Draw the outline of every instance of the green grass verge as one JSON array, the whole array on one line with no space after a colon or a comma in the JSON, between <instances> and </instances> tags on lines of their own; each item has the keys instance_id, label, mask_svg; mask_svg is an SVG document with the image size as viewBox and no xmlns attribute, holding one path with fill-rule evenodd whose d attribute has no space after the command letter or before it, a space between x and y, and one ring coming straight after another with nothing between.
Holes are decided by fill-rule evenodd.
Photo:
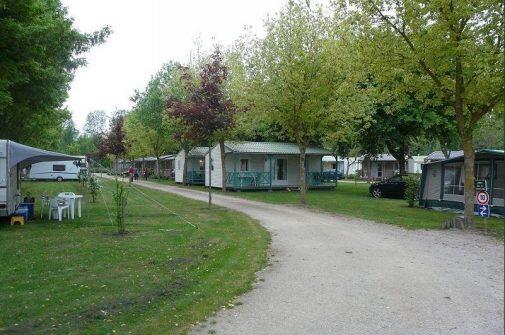
<instances>
[{"instance_id":1,"label":"green grass verge","mask_svg":"<svg viewBox=\"0 0 505 335\"><path fill-rule=\"evenodd\" d=\"M90 203L85 189L75 182L23 182L23 193L30 191L40 202L41 193L54 195L61 191L72 191L85 195L83 218L64 222L41 220L38 211L37 219L24 226L10 226L4 222L0 227L0 261L2 272L0 279L0 333L37 334L103 334L107 333L160 334L183 334L195 323L232 301L237 296L250 289L255 277L255 272L266 265L270 234L255 221L244 215L218 207L208 211L206 204L161 192L143 189L144 193L170 208L177 216L149 201L134 189L130 189L126 217L128 235L115 235L116 228L109 221L106 206L112 207L112 181L103 181L103 199L100 195L96 203ZM182 215L198 226L197 230L185 222L177 215Z\"/></svg>"},{"instance_id":2,"label":"green grass verge","mask_svg":"<svg viewBox=\"0 0 505 335\"><path fill-rule=\"evenodd\" d=\"M389 224L400 226L409 229L441 229L442 223L457 215L452 212L444 212L416 207L409 208L406 201L401 199L376 199L371 197L368 190L370 184L366 183L340 182L335 190L309 190L307 194L307 206L312 209ZM300 203L299 193L280 190L270 192L260 191L226 192L227 195L275 204L287 204L296 205ZM504 219L488 218L487 225L483 219L475 217L475 229L482 232L500 239L504 239ZM193 189L204 190L201 186L192 186ZM223 193L217 189L215 192ZM169 184L174 182L166 182Z\"/></svg>"}]
</instances>

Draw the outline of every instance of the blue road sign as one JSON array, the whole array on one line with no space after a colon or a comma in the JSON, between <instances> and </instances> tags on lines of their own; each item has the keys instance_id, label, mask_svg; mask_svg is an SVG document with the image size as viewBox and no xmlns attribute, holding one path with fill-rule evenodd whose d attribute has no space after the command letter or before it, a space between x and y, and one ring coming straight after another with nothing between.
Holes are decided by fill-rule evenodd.
<instances>
[{"instance_id":1,"label":"blue road sign","mask_svg":"<svg viewBox=\"0 0 505 335\"><path fill-rule=\"evenodd\" d=\"M478 205L478 215L482 217L489 217L490 214L489 205Z\"/></svg>"}]
</instances>

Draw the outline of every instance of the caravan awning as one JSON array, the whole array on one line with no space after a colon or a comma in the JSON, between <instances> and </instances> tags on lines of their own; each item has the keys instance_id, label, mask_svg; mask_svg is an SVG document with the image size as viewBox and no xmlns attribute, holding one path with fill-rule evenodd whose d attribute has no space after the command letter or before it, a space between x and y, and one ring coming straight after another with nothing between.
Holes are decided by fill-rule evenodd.
<instances>
[{"instance_id":1,"label":"caravan awning","mask_svg":"<svg viewBox=\"0 0 505 335\"><path fill-rule=\"evenodd\" d=\"M35 163L39 162L50 161L61 161L80 160L83 158L78 156L73 156L32 147L17 143L9 140L8 145L9 169L19 164L21 168L23 168Z\"/></svg>"}]
</instances>

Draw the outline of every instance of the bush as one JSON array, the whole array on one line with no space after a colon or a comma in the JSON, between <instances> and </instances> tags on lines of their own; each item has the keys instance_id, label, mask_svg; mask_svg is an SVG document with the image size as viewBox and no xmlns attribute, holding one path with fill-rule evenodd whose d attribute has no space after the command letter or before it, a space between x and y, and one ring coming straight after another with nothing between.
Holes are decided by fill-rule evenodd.
<instances>
[{"instance_id":1,"label":"bush","mask_svg":"<svg viewBox=\"0 0 505 335\"><path fill-rule=\"evenodd\" d=\"M415 203L415 202L419 200L420 184L420 179L418 176L414 175L410 175L406 177L406 181L407 185L405 193L405 199L407 200L409 207L413 207Z\"/></svg>"},{"instance_id":2,"label":"bush","mask_svg":"<svg viewBox=\"0 0 505 335\"><path fill-rule=\"evenodd\" d=\"M96 197L100 189L100 186L96 178L92 175L90 175L88 179L88 186L90 193L92 197L92 200L93 204L96 200Z\"/></svg>"},{"instance_id":3,"label":"bush","mask_svg":"<svg viewBox=\"0 0 505 335\"><path fill-rule=\"evenodd\" d=\"M123 234L127 231L125 229L124 214L127 203L127 199L128 193L125 184L116 178L115 183L115 189L113 192L113 197L115 205L115 219L118 230L118 234Z\"/></svg>"}]
</instances>

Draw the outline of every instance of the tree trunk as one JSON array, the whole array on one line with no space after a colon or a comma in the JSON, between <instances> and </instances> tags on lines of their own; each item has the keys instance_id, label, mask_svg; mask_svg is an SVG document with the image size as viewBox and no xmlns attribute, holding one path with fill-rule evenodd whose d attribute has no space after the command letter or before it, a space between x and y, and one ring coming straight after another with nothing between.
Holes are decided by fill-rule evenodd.
<instances>
[{"instance_id":1,"label":"tree trunk","mask_svg":"<svg viewBox=\"0 0 505 335\"><path fill-rule=\"evenodd\" d=\"M305 168L305 163L306 149L305 145L299 145L300 153L300 200L301 204L306 204L306 188Z\"/></svg>"},{"instance_id":2,"label":"tree trunk","mask_svg":"<svg viewBox=\"0 0 505 335\"><path fill-rule=\"evenodd\" d=\"M445 159L449 159L450 157L450 151L445 145L441 145L441 150L445 158Z\"/></svg>"},{"instance_id":3,"label":"tree trunk","mask_svg":"<svg viewBox=\"0 0 505 335\"><path fill-rule=\"evenodd\" d=\"M209 170L208 174L209 182L209 189L208 204L210 210L212 203L212 166L211 147L210 145L208 149L209 161Z\"/></svg>"},{"instance_id":4,"label":"tree trunk","mask_svg":"<svg viewBox=\"0 0 505 335\"><path fill-rule=\"evenodd\" d=\"M185 147L184 150L183 148L184 152L182 166L182 183L185 187L187 184L187 157L188 151Z\"/></svg>"},{"instance_id":5,"label":"tree trunk","mask_svg":"<svg viewBox=\"0 0 505 335\"><path fill-rule=\"evenodd\" d=\"M159 157L156 157L156 176L159 181L160 178L160 174L159 161Z\"/></svg>"},{"instance_id":6,"label":"tree trunk","mask_svg":"<svg viewBox=\"0 0 505 335\"><path fill-rule=\"evenodd\" d=\"M392 156L398 161L399 165L399 175L403 176L404 174L405 176L405 166L406 158L405 160L406 152L405 145L401 144L397 145L394 144L396 143L386 143L386 145Z\"/></svg>"},{"instance_id":7,"label":"tree trunk","mask_svg":"<svg viewBox=\"0 0 505 335\"><path fill-rule=\"evenodd\" d=\"M463 143L465 180L464 191L465 208L464 209L464 221L462 228L466 225L471 224L473 220L474 210L474 167L475 153L473 149L472 138L474 124L467 125L465 121L464 106L463 98L464 86L462 65L460 57L458 55L455 59L455 84L454 109L459 133Z\"/></svg>"},{"instance_id":8,"label":"tree trunk","mask_svg":"<svg viewBox=\"0 0 505 335\"><path fill-rule=\"evenodd\" d=\"M406 174L405 171L405 166L406 160L404 155L400 155L397 159L399 163L399 174L400 176L404 176Z\"/></svg>"},{"instance_id":9,"label":"tree trunk","mask_svg":"<svg viewBox=\"0 0 505 335\"><path fill-rule=\"evenodd\" d=\"M475 199L474 190L474 169L475 153L473 147L471 138L465 137L463 140L464 162L465 183L464 186L464 198L465 202L464 217L465 224L471 224L474 214L474 197Z\"/></svg>"},{"instance_id":10,"label":"tree trunk","mask_svg":"<svg viewBox=\"0 0 505 335\"><path fill-rule=\"evenodd\" d=\"M220 140L219 142L220 150L221 167L222 173L222 189L225 193L226 189L226 173L225 154L225 149L224 140Z\"/></svg>"}]
</instances>

